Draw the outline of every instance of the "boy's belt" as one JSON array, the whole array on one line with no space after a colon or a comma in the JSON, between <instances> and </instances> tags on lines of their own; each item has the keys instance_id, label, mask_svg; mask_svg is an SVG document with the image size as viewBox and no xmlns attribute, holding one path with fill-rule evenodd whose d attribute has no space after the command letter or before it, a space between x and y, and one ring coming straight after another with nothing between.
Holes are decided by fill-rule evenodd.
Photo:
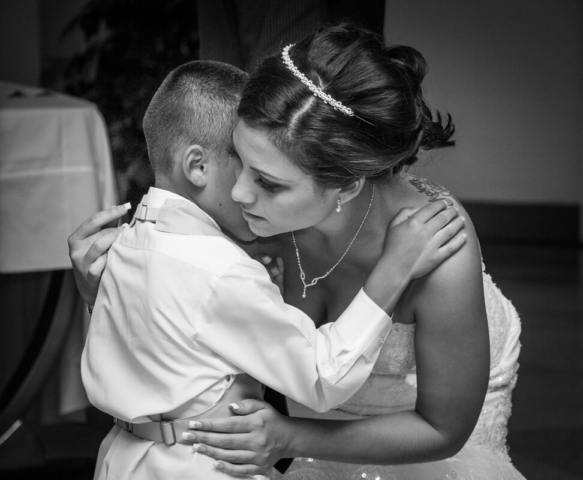
<instances>
[{"instance_id":1,"label":"boy's belt","mask_svg":"<svg viewBox=\"0 0 583 480\"><path fill-rule=\"evenodd\" d=\"M113 420L114 424L129 433L140 438L170 445L179 444L192 445L193 441L187 441L183 439L183 433L190 431L189 423L196 418L200 418L200 416L188 418L173 420L154 421L143 423L133 423L124 421L114 417Z\"/></svg>"}]
</instances>

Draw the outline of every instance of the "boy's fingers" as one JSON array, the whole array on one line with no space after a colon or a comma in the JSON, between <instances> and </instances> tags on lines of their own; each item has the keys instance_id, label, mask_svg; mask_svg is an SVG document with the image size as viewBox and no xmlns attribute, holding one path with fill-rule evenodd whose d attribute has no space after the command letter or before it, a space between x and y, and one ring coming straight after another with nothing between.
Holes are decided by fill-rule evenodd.
<instances>
[{"instance_id":1,"label":"boy's fingers","mask_svg":"<svg viewBox=\"0 0 583 480\"><path fill-rule=\"evenodd\" d=\"M438 200L440 201L430 202L418 210L413 216L423 223L425 223L431 219L440 212L446 209L448 205L445 200Z\"/></svg>"},{"instance_id":2,"label":"boy's fingers","mask_svg":"<svg viewBox=\"0 0 583 480\"><path fill-rule=\"evenodd\" d=\"M389 227L391 228L395 227L400 224L407 220L410 217L419 210L419 208L407 207L406 208L402 208L393 219L390 224Z\"/></svg>"},{"instance_id":3,"label":"boy's fingers","mask_svg":"<svg viewBox=\"0 0 583 480\"><path fill-rule=\"evenodd\" d=\"M441 246L445 244L449 241L464 228L465 224L465 217L457 217L450 221L446 226L442 228L434 235L434 239L437 243L437 245Z\"/></svg>"},{"instance_id":4,"label":"boy's fingers","mask_svg":"<svg viewBox=\"0 0 583 480\"><path fill-rule=\"evenodd\" d=\"M443 260L444 260L452 256L457 252L463 247L467 240L467 234L463 233L458 233L453 239L441 247L439 249L439 255L441 255Z\"/></svg>"},{"instance_id":5,"label":"boy's fingers","mask_svg":"<svg viewBox=\"0 0 583 480\"><path fill-rule=\"evenodd\" d=\"M264 253L258 253L253 256L254 259L262 264L262 265L267 266L272 263L272 258L268 255Z\"/></svg>"},{"instance_id":6,"label":"boy's fingers","mask_svg":"<svg viewBox=\"0 0 583 480\"><path fill-rule=\"evenodd\" d=\"M282 289L283 289L284 285L284 276L283 272L281 272L275 277L275 281L276 285Z\"/></svg>"},{"instance_id":7,"label":"boy's fingers","mask_svg":"<svg viewBox=\"0 0 583 480\"><path fill-rule=\"evenodd\" d=\"M448 225L454 219L459 216L459 212L453 208L447 208L441 211L428 220L426 223L432 233L435 234Z\"/></svg>"}]
</instances>

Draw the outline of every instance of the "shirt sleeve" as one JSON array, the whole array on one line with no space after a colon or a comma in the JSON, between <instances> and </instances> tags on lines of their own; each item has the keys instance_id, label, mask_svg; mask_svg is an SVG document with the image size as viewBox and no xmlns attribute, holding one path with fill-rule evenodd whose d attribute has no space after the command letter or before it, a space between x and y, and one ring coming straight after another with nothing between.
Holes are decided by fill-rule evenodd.
<instances>
[{"instance_id":1,"label":"shirt sleeve","mask_svg":"<svg viewBox=\"0 0 583 480\"><path fill-rule=\"evenodd\" d=\"M323 412L342 404L354 394L369 376L392 324L390 317L361 290L338 320L316 329L313 321L299 309L284 303L279 291L261 265L254 261L246 259L231 267L227 272L211 281L196 322L196 339L225 359L262 383L303 404L316 411Z\"/></svg>"}]
</instances>

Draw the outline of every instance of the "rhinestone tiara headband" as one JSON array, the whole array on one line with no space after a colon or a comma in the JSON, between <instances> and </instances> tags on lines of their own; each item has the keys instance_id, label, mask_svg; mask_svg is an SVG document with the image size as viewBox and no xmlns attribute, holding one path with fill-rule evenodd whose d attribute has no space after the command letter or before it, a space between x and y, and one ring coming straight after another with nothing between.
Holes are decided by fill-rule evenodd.
<instances>
[{"instance_id":1,"label":"rhinestone tiara headband","mask_svg":"<svg viewBox=\"0 0 583 480\"><path fill-rule=\"evenodd\" d=\"M289 56L289 50L295 45L292 44L285 46L282 53L283 61L286 66L295 76L299 78L302 83L308 87L310 91L312 91L314 95L318 97L326 103L332 106L334 109L339 110L346 115L351 116L356 116L351 108L345 106L340 102L334 99L329 95L325 93L322 89L318 87L302 73L297 68Z\"/></svg>"},{"instance_id":2,"label":"rhinestone tiara headband","mask_svg":"<svg viewBox=\"0 0 583 480\"><path fill-rule=\"evenodd\" d=\"M347 107L324 92L321 88L317 86L302 73L297 68L289 56L289 51L295 44L285 46L282 52L283 61L287 68L305 85L306 85L313 94L318 97L326 103L332 106L334 109L339 110L347 116L353 116L366 123L376 128L374 124L356 115L351 108Z\"/></svg>"}]
</instances>

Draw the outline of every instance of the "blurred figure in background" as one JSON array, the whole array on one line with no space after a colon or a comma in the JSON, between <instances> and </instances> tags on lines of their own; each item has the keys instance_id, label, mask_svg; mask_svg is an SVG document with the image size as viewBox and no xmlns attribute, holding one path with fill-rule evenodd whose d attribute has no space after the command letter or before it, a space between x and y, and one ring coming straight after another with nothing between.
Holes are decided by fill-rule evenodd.
<instances>
[{"instance_id":1,"label":"blurred figure in background","mask_svg":"<svg viewBox=\"0 0 583 480\"><path fill-rule=\"evenodd\" d=\"M381 34L383 26L385 4L384 0L250 0L197 0L197 7L200 41L200 59L216 60L231 64L249 72L253 70L261 58L279 51L287 44L295 42L324 24L345 19L361 24Z\"/></svg>"}]
</instances>

